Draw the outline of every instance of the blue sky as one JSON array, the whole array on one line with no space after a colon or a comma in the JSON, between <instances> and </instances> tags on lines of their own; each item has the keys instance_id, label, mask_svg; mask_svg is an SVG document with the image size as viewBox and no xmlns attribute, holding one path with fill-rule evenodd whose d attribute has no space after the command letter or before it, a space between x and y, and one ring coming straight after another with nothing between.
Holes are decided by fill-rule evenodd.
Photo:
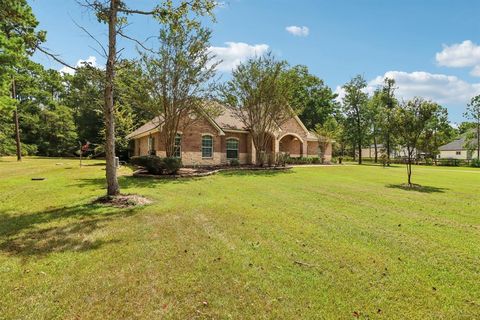
<instances>
[{"instance_id":1,"label":"blue sky","mask_svg":"<svg viewBox=\"0 0 480 320\"><path fill-rule=\"evenodd\" d=\"M226 0L216 11L217 23L209 24L213 31L211 51L224 60L219 72L226 78L234 65L253 55L269 50L292 65L301 64L307 65L312 73L323 79L328 85L341 94L341 85L357 74L362 74L369 83L369 92L379 85L385 75L396 78L398 87L397 96L404 98L420 95L436 101L448 108L451 120L455 122L461 121L465 106L471 96L480 94L480 45L480 25L477 14L480 10L480 1L476 0L332 0L328 1L300 0ZM106 35L106 27L98 23L93 15L77 4L75 0L29 0L40 23L40 28L47 30L47 47L61 55L63 59L73 64L85 59L102 66L104 59L92 48L97 48L95 42L76 26L73 21L83 26L102 41ZM158 27L154 21L143 16L130 18L129 34L142 39L157 33ZM46 66L57 69L63 67L37 53L35 59ZM135 56L135 45L122 41L119 47L125 47L124 57ZM156 2L154 0L131 0L131 4L145 9Z\"/></svg>"}]
</instances>

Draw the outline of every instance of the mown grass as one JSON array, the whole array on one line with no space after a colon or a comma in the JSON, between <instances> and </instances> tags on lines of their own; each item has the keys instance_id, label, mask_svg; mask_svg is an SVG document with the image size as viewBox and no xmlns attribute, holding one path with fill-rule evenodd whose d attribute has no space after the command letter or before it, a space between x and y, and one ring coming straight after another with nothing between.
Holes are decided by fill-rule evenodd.
<instances>
[{"instance_id":1,"label":"mown grass","mask_svg":"<svg viewBox=\"0 0 480 320\"><path fill-rule=\"evenodd\" d=\"M349 166L306 168L296 168L289 172L230 172L198 179L168 181L132 178L128 168L122 168L120 181L123 192L145 195L154 201L152 205L127 209L117 209L91 204L92 199L104 194L104 171L100 161L86 161L87 166L80 168L75 160L28 158L18 164L11 158L0 158L0 319L150 319L154 318L249 319L469 319L480 318L480 170L471 169L415 167L413 180L423 186L423 190L406 190L401 187L406 178L404 167ZM45 181L31 181L31 177L45 177Z\"/></svg>"}]
</instances>

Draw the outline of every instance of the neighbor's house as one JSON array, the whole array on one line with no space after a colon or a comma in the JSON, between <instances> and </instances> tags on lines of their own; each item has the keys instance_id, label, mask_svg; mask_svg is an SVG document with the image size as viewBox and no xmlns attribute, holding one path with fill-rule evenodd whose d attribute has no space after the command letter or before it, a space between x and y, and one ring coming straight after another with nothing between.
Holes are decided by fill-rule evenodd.
<instances>
[{"instance_id":1,"label":"neighbor's house","mask_svg":"<svg viewBox=\"0 0 480 320\"><path fill-rule=\"evenodd\" d=\"M408 153L406 148L400 147L396 147L391 149L390 154L390 158L393 159L406 157ZM362 154L362 158L375 158L375 145L373 144L368 147L365 147L361 149ZM377 157L379 160L382 155L382 154L386 154L386 148L387 147L382 144L377 144ZM415 156L417 152L414 152Z\"/></svg>"},{"instance_id":2,"label":"neighbor's house","mask_svg":"<svg viewBox=\"0 0 480 320\"><path fill-rule=\"evenodd\" d=\"M176 156L181 158L184 165L218 165L227 164L232 160L237 160L242 164L255 164L256 153L251 134L246 128L245 124L228 109L222 107L222 114L214 118L205 116L186 127L184 131L177 133L176 144ZM271 132L271 139L268 149L271 156L280 153L287 153L292 157L319 157L319 151L318 136L308 130L297 116L293 117L280 126L275 132ZM161 119L155 118L128 135L127 138L133 141L133 152L134 156L153 154L160 156L165 156L165 146L160 133L162 129ZM331 161L332 148L330 144L326 149L325 161Z\"/></svg>"},{"instance_id":3,"label":"neighbor's house","mask_svg":"<svg viewBox=\"0 0 480 320\"><path fill-rule=\"evenodd\" d=\"M439 147L439 152L438 159L454 159L469 160L477 157L475 152L466 148L466 136L464 135L449 143Z\"/></svg>"}]
</instances>

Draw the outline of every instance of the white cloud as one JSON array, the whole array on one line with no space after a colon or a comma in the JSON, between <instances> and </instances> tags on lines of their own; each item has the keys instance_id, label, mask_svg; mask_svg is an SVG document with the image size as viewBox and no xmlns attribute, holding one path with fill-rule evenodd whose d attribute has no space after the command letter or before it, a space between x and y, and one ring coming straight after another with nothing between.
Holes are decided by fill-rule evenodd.
<instances>
[{"instance_id":1,"label":"white cloud","mask_svg":"<svg viewBox=\"0 0 480 320\"><path fill-rule=\"evenodd\" d=\"M92 66L93 67L97 67L97 58L94 56L89 56L87 59L83 60L84 59L79 59L77 62L75 66L78 67L79 67L83 66L87 64ZM71 75L75 73L75 70L71 68L64 66L58 71L62 73L71 74Z\"/></svg>"},{"instance_id":2,"label":"white cloud","mask_svg":"<svg viewBox=\"0 0 480 320\"><path fill-rule=\"evenodd\" d=\"M444 45L441 52L436 53L436 60L439 65L442 66L458 68L467 67L474 67L470 73L470 74L474 76L480 76L480 47L476 44L469 40L466 40L461 43L450 45L451 46Z\"/></svg>"},{"instance_id":3,"label":"white cloud","mask_svg":"<svg viewBox=\"0 0 480 320\"><path fill-rule=\"evenodd\" d=\"M295 36L301 36L305 37L309 35L309 28L305 26L287 26L285 29L287 32Z\"/></svg>"},{"instance_id":4,"label":"white cloud","mask_svg":"<svg viewBox=\"0 0 480 320\"><path fill-rule=\"evenodd\" d=\"M409 73L401 71L387 71L384 75L375 77L373 80L369 81L365 92L372 94L376 88L381 87L386 77L395 79L397 88L396 93L397 98L406 100L418 96L425 98L446 106L465 106L471 97L480 93L480 83L469 83L456 77L443 74L435 74L419 71ZM340 96L336 99L340 102L344 95L344 91L339 85L335 91Z\"/></svg>"},{"instance_id":5,"label":"white cloud","mask_svg":"<svg viewBox=\"0 0 480 320\"><path fill-rule=\"evenodd\" d=\"M223 61L217 66L217 70L222 71L229 72L233 69L238 65L243 62L249 58L257 56L262 55L268 51L269 47L268 45L264 44L248 45L250 44L239 42L226 42L224 47L215 47L213 46L209 48L209 51L216 56L215 61Z\"/></svg>"},{"instance_id":6,"label":"white cloud","mask_svg":"<svg viewBox=\"0 0 480 320\"><path fill-rule=\"evenodd\" d=\"M383 84L383 79L387 77L395 79L397 88L396 93L397 97L405 99L409 99L418 96L430 99L440 104L457 106L464 105L468 102L471 97L480 93L480 83L469 83L456 77L443 74L435 74L419 71L410 73L399 71L388 71L383 76L379 76L369 82L369 91L371 92Z\"/></svg>"}]
</instances>

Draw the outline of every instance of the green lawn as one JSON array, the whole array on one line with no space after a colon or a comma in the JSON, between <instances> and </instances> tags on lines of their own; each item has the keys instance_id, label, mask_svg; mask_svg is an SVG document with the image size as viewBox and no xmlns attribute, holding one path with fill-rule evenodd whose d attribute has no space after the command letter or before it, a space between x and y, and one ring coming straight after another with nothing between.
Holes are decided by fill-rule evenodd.
<instances>
[{"instance_id":1,"label":"green lawn","mask_svg":"<svg viewBox=\"0 0 480 320\"><path fill-rule=\"evenodd\" d=\"M145 195L154 201L152 205L130 209L117 209L88 203L104 193L104 171L100 161L86 161L87 166L80 169L76 160L26 158L21 164L10 158L0 158L0 319L124 319L197 318L212 319L353 319L480 319L480 169L414 167L413 181L427 187L419 191L408 191L397 187L406 180L405 167L343 166L296 168L289 172L231 172L198 179L169 181L132 178L130 169L122 168L120 182L123 192ZM31 177L46 177L45 181L31 181Z\"/></svg>"}]
</instances>

